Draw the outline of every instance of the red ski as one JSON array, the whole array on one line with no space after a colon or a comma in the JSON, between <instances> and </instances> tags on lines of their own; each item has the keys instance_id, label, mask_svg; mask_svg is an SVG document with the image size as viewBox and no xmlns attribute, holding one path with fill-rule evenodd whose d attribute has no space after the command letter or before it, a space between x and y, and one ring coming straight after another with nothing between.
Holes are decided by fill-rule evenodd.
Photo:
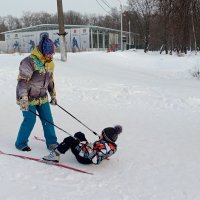
<instances>
[{"instance_id":1,"label":"red ski","mask_svg":"<svg viewBox=\"0 0 200 200\"><path fill-rule=\"evenodd\" d=\"M11 156L20 158L29 160L36 161L41 163L45 163L46 164L55 166L68 169L73 170L79 172L88 174L92 175L94 174L80 169L76 168L60 163L50 162L43 160L39 158L36 158L28 156L20 155L16 154L6 153L0 150L0 154L3 155Z\"/></svg>"}]
</instances>

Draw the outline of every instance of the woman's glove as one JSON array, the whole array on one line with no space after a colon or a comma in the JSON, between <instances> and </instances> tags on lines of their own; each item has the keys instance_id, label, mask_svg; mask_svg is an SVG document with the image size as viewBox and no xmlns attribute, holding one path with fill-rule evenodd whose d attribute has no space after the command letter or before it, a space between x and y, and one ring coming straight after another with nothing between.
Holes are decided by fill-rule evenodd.
<instances>
[{"instance_id":1,"label":"woman's glove","mask_svg":"<svg viewBox=\"0 0 200 200\"><path fill-rule=\"evenodd\" d=\"M57 105L57 101L56 96L52 96L51 99L50 104L53 105Z\"/></svg>"},{"instance_id":2,"label":"woman's glove","mask_svg":"<svg viewBox=\"0 0 200 200\"><path fill-rule=\"evenodd\" d=\"M22 97L21 97L19 104L20 106L20 110L24 111L28 111L29 109L28 108L29 106L28 101L28 97L26 96Z\"/></svg>"}]
</instances>

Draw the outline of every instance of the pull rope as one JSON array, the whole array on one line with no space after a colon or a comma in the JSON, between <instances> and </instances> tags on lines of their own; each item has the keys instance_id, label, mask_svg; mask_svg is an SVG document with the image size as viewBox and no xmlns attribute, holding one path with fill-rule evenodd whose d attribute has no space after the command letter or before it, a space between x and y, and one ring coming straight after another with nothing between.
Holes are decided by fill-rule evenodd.
<instances>
[{"instance_id":1,"label":"pull rope","mask_svg":"<svg viewBox=\"0 0 200 200\"><path fill-rule=\"evenodd\" d=\"M65 133L70 136L76 139L78 138L76 138L72 135L63 129L51 122L43 117L42 117L38 114L35 112L31 110L28 111L39 117L46 122L47 122L57 128Z\"/></svg>"},{"instance_id":2,"label":"pull rope","mask_svg":"<svg viewBox=\"0 0 200 200\"><path fill-rule=\"evenodd\" d=\"M91 129L86 125L74 116L61 106L60 105L56 103L57 106L61 109L68 114L73 118L76 120L85 127L92 132L92 133L100 138L100 137L96 132Z\"/></svg>"}]
</instances>

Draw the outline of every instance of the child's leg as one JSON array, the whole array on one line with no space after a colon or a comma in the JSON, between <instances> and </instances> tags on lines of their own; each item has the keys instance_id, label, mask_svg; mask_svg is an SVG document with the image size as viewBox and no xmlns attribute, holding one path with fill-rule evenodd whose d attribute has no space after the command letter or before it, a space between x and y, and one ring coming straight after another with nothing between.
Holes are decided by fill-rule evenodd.
<instances>
[{"instance_id":1,"label":"child's leg","mask_svg":"<svg viewBox=\"0 0 200 200\"><path fill-rule=\"evenodd\" d=\"M81 132L78 132L74 134L74 137L78 139L80 142L83 141L87 141L86 137L85 139L85 134Z\"/></svg>"},{"instance_id":2,"label":"child's leg","mask_svg":"<svg viewBox=\"0 0 200 200\"><path fill-rule=\"evenodd\" d=\"M89 158L83 157L79 155L80 152L76 148L77 145L73 146L72 145L71 150L72 152L75 156L78 162L84 164L91 164L92 162ZM85 134L84 134L81 132L76 132L78 133L74 133L76 134L73 136L77 138L79 142L86 141L88 140L85 138Z\"/></svg>"},{"instance_id":3,"label":"child's leg","mask_svg":"<svg viewBox=\"0 0 200 200\"><path fill-rule=\"evenodd\" d=\"M73 148L79 144L79 141L74 138L71 136L66 138L65 138L62 143L60 143L56 149L62 154L64 154L67 150L68 152L69 148Z\"/></svg>"}]
</instances>

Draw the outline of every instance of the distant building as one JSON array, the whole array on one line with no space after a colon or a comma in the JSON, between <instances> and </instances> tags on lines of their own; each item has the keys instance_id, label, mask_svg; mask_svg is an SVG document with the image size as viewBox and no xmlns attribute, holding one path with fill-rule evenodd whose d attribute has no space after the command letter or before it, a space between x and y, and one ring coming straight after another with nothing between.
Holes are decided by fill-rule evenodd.
<instances>
[{"instance_id":1,"label":"distant building","mask_svg":"<svg viewBox=\"0 0 200 200\"><path fill-rule=\"evenodd\" d=\"M79 51L100 50L104 50L109 48L113 48L115 50L120 49L120 43L121 31L119 30L111 29L97 26L75 25L65 25L66 39L66 45L67 51L74 51L72 52ZM1 33L5 35L6 47L6 52L11 53L16 52L27 53L33 50L33 49L38 43L43 34L47 34L54 42L57 52L61 51L60 50L60 41L58 33L59 29L58 25L48 24L42 24L44 25L30 26L32 27L18 29ZM128 42L129 36L129 32L123 31L123 37L127 38L125 43L123 44L124 48ZM138 34L131 33L131 43L133 43L134 39Z\"/></svg>"},{"instance_id":2,"label":"distant building","mask_svg":"<svg viewBox=\"0 0 200 200\"><path fill-rule=\"evenodd\" d=\"M0 53L4 53L7 48L6 42L4 41L0 41Z\"/></svg>"}]
</instances>

